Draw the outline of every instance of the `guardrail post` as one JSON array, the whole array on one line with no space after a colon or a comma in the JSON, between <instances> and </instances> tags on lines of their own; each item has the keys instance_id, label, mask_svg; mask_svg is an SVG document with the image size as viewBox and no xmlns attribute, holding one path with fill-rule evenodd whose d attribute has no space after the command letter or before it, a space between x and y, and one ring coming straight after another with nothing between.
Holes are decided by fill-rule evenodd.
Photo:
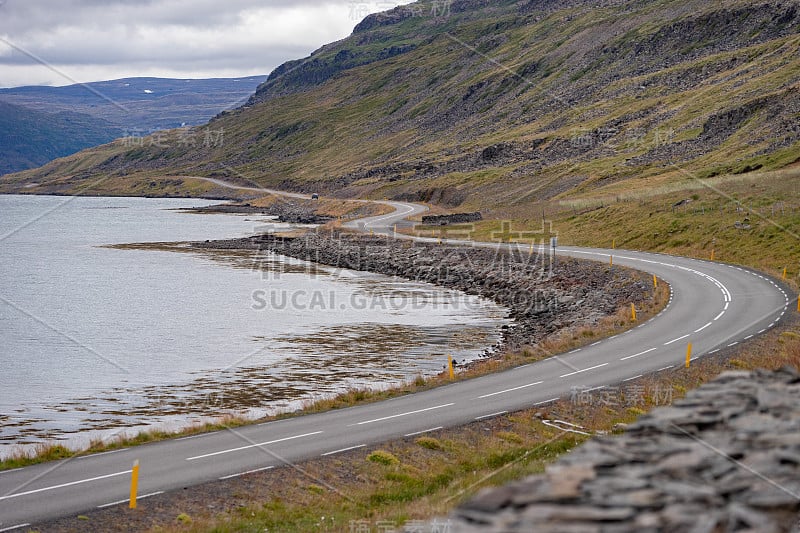
<instances>
[{"instance_id":1,"label":"guardrail post","mask_svg":"<svg viewBox=\"0 0 800 533\"><path fill-rule=\"evenodd\" d=\"M129 509L136 509L137 505L137 492L138 488L139 466L139 462L137 459L134 463L132 470L131 482L130 493L130 498Z\"/></svg>"}]
</instances>

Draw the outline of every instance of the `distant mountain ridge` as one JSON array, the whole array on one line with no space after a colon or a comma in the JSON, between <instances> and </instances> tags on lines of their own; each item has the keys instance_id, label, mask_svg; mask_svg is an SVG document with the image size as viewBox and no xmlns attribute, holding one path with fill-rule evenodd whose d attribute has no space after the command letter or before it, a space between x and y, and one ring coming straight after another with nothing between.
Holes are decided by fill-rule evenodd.
<instances>
[{"instance_id":1,"label":"distant mountain ridge","mask_svg":"<svg viewBox=\"0 0 800 533\"><path fill-rule=\"evenodd\" d=\"M0 174L37 167L57 158L128 135L143 136L159 130L203 124L222 111L241 105L248 99L265 76L236 78L196 79L129 78L58 87L34 86L0 89Z\"/></svg>"},{"instance_id":2,"label":"distant mountain ridge","mask_svg":"<svg viewBox=\"0 0 800 533\"><path fill-rule=\"evenodd\" d=\"M68 111L85 113L103 119L127 129L148 132L165 129L203 124L221 111L242 105L266 76L254 76L241 78L175 79L145 77L139 78L127 78L58 87L34 86L0 89L0 100L45 112Z\"/></svg>"}]
</instances>

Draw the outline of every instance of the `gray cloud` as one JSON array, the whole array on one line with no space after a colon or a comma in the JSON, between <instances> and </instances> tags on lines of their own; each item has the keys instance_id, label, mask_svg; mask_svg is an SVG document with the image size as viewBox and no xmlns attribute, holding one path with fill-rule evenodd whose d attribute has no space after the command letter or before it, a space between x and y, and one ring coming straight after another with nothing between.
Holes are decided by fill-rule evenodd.
<instances>
[{"instance_id":1,"label":"gray cloud","mask_svg":"<svg viewBox=\"0 0 800 533\"><path fill-rule=\"evenodd\" d=\"M132 76L199 77L215 77L266 74L284 61L304 56L324 44L345 37L365 14L384 10L411 0L356 0L224 0L141 0L134 2L119 0L6 0L0 0L0 86L7 87L29 84L57 85ZM40 63L35 57L55 68L50 69Z\"/></svg>"}]
</instances>

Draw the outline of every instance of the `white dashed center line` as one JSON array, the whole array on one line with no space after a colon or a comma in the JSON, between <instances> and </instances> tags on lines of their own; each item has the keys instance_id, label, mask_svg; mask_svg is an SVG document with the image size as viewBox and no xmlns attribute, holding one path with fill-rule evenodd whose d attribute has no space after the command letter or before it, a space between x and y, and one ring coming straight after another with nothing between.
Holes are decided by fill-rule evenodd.
<instances>
[{"instance_id":1,"label":"white dashed center line","mask_svg":"<svg viewBox=\"0 0 800 533\"><path fill-rule=\"evenodd\" d=\"M543 383L543 381L539 381L537 382L528 384L492 393L483 395L478 397L478 399L482 399L518 390L534 386Z\"/></svg>"},{"instance_id":2,"label":"white dashed center line","mask_svg":"<svg viewBox=\"0 0 800 533\"><path fill-rule=\"evenodd\" d=\"M244 446L220 451L188 458L185 460L190 461L225 454L248 449L255 448L287 441L301 438L316 435L323 433L321 430L316 432L308 433L274 440L261 443Z\"/></svg>"},{"instance_id":3,"label":"white dashed center line","mask_svg":"<svg viewBox=\"0 0 800 533\"><path fill-rule=\"evenodd\" d=\"M448 407L454 405L454 403L449 403L441 405L423 409L407 412L375 419L360 422L353 425L363 425L396 418L429 411L443 408Z\"/></svg>"},{"instance_id":4,"label":"white dashed center line","mask_svg":"<svg viewBox=\"0 0 800 533\"><path fill-rule=\"evenodd\" d=\"M674 343L687 338L691 335L689 334L687 334L680 337L664 343L664 346L666 346Z\"/></svg>"},{"instance_id":5,"label":"white dashed center line","mask_svg":"<svg viewBox=\"0 0 800 533\"><path fill-rule=\"evenodd\" d=\"M559 376L561 378L567 377L581 373L596 369L602 367L606 366L610 363L604 363L595 366L580 370L569 373Z\"/></svg>"},{"instance_id":6,"label":"white dashed center line","mask_svg":"<svg viewBox=\"0 0 800 533\"><path fill-rule=\"evenodd\" d=\"M657 348L654 347L645 351L632 355L621 358L620 360L626 360L640 356L651 352L656 350Z\"/></svg>"}]
</instances>

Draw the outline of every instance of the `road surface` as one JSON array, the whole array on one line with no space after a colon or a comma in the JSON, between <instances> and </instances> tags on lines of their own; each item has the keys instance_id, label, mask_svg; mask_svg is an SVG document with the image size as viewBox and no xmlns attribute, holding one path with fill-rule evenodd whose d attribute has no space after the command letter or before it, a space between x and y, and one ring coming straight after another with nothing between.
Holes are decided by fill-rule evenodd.
<instances>
[{"instance_id":1,"label":"road surface","mask_svg":"<svg viewBox=\"0 0 800 533\"><path fill-rule=\"evenodd\" d=\"M653 273L670 284L673 292L667 308L654 318L625 333L541 362L387 401L262 424L177 439L13 470L0 473L0 532L54 518L80 514L99 507L127 504L133 462L140 461L139 498L210 481L278 467L312 457L333 455L399 437L412 436L547 403L566 396L579 387L584 390L617 385L636 377L683 365L688 343L693 343L695 358L741 343L774 327L790 310L790 297L776 282L756 272L726 264L641 252L567 247L558 250L559 254L608 262L612 252L615 263ZM421 212L425 207L391 201L397 212L357 221L354 227L388 233L401 218Z\"/></svg>"}]
</instances>

